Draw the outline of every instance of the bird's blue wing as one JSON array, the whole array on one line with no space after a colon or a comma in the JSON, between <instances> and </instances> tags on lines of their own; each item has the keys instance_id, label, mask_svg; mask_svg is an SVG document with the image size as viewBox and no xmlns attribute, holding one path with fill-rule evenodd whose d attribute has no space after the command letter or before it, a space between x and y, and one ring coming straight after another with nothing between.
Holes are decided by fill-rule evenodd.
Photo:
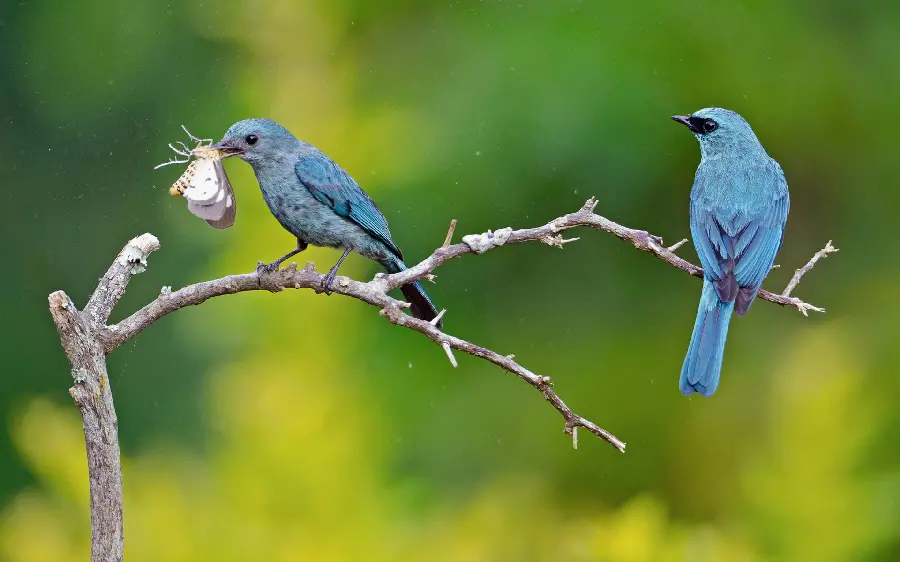
<instances>
[{"instance_id":1,"label":"bird's blue wing","mask_svg":"<svg viewBox=\"0 0 900 562\"><path fill-rule=\"evenodd\" d=\"M743 287L759 287L770 271L783 240L784 229L788 212L789 201L787 195L776 201L768 213L758 221L754 221L754 231L752 236L745 234L740 240L736 250L736 255L734 273L739 285Z\"/></svg>"},{"instance_id":2,"label":"bird's blue wing","mask_svg":"<svg viewBox=\"0 0 900 562\"><path fill-rule=\"evenodd\" d=\"M321 152L315 151L301 156L294 167L300 181L317 200L327 205L338 215L355 223L386 245L402 261L402 254L393 241L385 218L375 204L346 171Z\"/></svg>"},{"instance_id":3,"label":"bird's blue wing","mask_svg":"<svg viewBox=\"0 0 900 562\"><path fill-rule=\"evenodd\" d=\"M789 199L786 182L780 167L772 160L753 170L741 177L745 188L740 195L746 198L731 204L726 209L721 205L709 205L709 199L691 199L691 227L693 240L707 277L711 279L721 300L728 302L738 300L736 306L738 314L745 312L771 268L782 241L789 208ZM721 178L709 178L715 182Z\"/></svg>"}]
</instances>

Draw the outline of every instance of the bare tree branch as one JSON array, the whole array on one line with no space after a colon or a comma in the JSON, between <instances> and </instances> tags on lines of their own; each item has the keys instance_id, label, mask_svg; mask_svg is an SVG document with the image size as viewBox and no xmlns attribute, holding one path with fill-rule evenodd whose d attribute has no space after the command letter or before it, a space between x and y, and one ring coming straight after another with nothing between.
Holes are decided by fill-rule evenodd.
<instances>
[{"instance_id":1,"label":"bare tree branch","mask_svg":"<svg viewBox=\"0 0 900 562\"><path fill-rule=\"evenodd\" d=\"M102 279L83 312L79 312L68 296L60 290L49 295L49 308L59 333L62 346L71 364L74 383L69 392L81 412L89 473L92 538L91 543L91 560L95 562L122 561L124 547L123 528L122 481L117 419L106 367L105 352L96 332L103 327L110 313L123 294L132 275L143 270L148 255L160 246L153 235L146 234L132 240L125 246Z\"/></svg>"},{"instance_id":2,"label":"bare tree branch","mask_svg":"<svg viewBox=\"0 0 900 562\"><path fill-rule=\"evenodd\" d=\"M148 254L159 248L159 242L148 233L129 241L102 279L83 312L79 312L65 293L58 291L49 295L50 310L58 329L62 345L70 361L75 384L69 391L82 413L90 477L92 532L92 561L121 561L123 552L121 474L116 417L104 357L164 316L181 308L200 304L213 297L247 291L266 290L275 293L289 288L310 289L321 294L323 277L311 263L299 270L296 263L276 272L238 274L190 285L174 292L166 286L158 298L114 326L105 325L133 275L144 270ZM452 353L453 349L481 358L519 377L539 391L564 418L564 429L577 449L579 427L586 429L624 452L625 443L607 431L572 411L554 391L549 377L536 374L514 361L514 355L503 355L441 331L434 322L419 320L402 312L409 304L389 296L389 292L414 281L434 278L433 271L446 261L467 254L480 254L503 245L534 241L561 248L578 238L565 239L560 233L571 228L582 226L603 230L693 276L703 277L703 270L673 253L688 240L682 240L666 249L661 238L644 231L627 228L593 212L597 202L592 197L579 211L556 219L540 227L516 230L506 228L481 234L464 236L461 243L450 245L457 222L452 221L443 245L422 262L402 272L388 275L379 274L371 281L362 283L340 275L330 290L376 306L390 322L421 333L443 348L454 367L458 365ZM820 259L836 251L830 243L797 272L781 295L761 290L758 297L777 304L796 308L806 315L809 310L824 311L790 295L801 279Z\"/></svg>"},{"instance_id":3,"label":"bare tree branch","mask_svg":"<svg viewBox=\"0 0 900 562\"><path fill-rule=\"evenodd\" d=\"M832 253L838 252L840 250L832 246L832 242L830 239L824 248L816 253L802 268L796 270L794 275L781 295L787 298L798 284L803 276L812 269L819 260L826 257ZM825 309L813 309L822 311Z\"/></svg>"},{"instance_id":4,"label":"bare tree branch","mask_svg":"<svg viewBox=\"0 0 900 562\"><path fill-rule=\"evenodd\" d=\"M388 275L379 274L371 281L364 283L338 275L333 291L379 307L392 322L414 329L429 337L445 349L452 364L456 365L450 349L455 349L484 358L517 375L542 392L566 420L566 432L572 435L574 427L583 426L623 450L624 444L603 430L571 412L552 390L536 383L537 377L507 357L499 362L473 350L482 348L441 332L434 326L403 315L398 311L409 304L389 296L389 292L414 281L433 277L432 272L446 261L467 254L479 254L502 245L533 241L559 247L575 239L564 239L559 233L570 228L584 226L603 230L629 242L640 250L648 252L693 276L702 277L703 269L673 254L673 250L684 244L685 239L669 248L664 247L662 239L645 231L628 228L593 213L597 201L592 198L577 212L556 219L540 227L516 230L506 228L477 235L464 236L462 243L449 245L457 222L452 222L443 245L422 262L402 272ZM315 271L313 264L308 264L301 270L294 264L274 273L252 273L235 275L191 285L175 292L164 292L155 300L119 323L100 332L99 337L107 354L165 315L186 306L197 305L212 297L252 290L265 290L276 292L289 288L310 289L320 293L323 276ZM797 298L761 290L760 298L784 306L793 306L805 314L807 310L822 310ZM409 319L399 323L397 313Z\"/></svg>"},{"instance_id":5,"label":"bare tree branch","mask_svg":"<svg viewBox=\"0 0 900 562\"><path fill-rule=\"evenodd\" d=\"M379 307L382 314L393 323L420 332L445 349L454 367L458 366L448 349L455 349L486 360L518 376L533 386L558 410L565 420L564 431L571 436L575 427L583 427L607 441L624 453L625 443L595 424L576 414L559 398L551 387L550 378L536 375L508 357L443 332L430 322L416 319L403 313L401 309L409 307L408 303L395 299L386 293L392 289L391 275L380 274L370 282L364 283L341 276L337 277L331 289L333 293L346 295ZM194 284L174 292L165 292L152 302L119 323L106 328L98 337L105 351L109 353L167 314L187 306L198 305L213 297L253 290L267 290L274 293L286 289L310 289L321 294L323 275L315 271L312 263L299 270L294 262L285 268L271 273L252 273L228 276L223 278ZM423 277L431 272L423 272Z\"/></svg>"},{"instance_id":6,"label":"bare tree branch","mask_svg":"<svg viewBox=\"0 0 900 562\"><path fill-rule=\"evenodd\" d=\"M133 239L128 242L101 280L85 307L84 312L90 320L94 328L99 328L104 326L114 308L124 293L132 275L145 270L147 256L159 248L159 242L152 234L144 234Z\"/></svg>"},{"instance_id":7,"label":"bare tree branch","mask_svg":"<svg viewBox=\"0 0 900 562\"><path fill-rule=\"evenodd\" d=\"M695 277L703 278L703 269L681 258L674 253L687 239L681 241L668 248L664 247L662 238L651 234L646 231L633 229L623 226L593 212L597 203L596 199L590 198L579 211L556 219L540 227L518 230L504 229L479 235L471 235L463 238L463 243L437 249L433 254L415 266L402 272L387 276L390 290L425 277L445 261L470 253L480 254L495 247L529 241L538 241L553 246L561 247L566 243L578 239L563 239L558 233L565 230L582 226L602 230L630 243L639 250L650 253L677 268ZM784 306L796 308L805 315L808 310L825 311L788 294L777 294L764 290L759 290L759 298ZM800 276L813 266L808 264ZM814 257L812 264L819 259Z\"/></svg>"}]
</instances>

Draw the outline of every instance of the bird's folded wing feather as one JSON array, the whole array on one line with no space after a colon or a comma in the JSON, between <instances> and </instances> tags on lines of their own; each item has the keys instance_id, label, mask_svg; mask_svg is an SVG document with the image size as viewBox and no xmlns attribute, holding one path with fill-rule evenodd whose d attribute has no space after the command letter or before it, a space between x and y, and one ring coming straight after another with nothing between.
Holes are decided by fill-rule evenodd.
<instances>
[{"instance_id":1,"label":"bird's folded wing feather","mask_svg":"<svg viewBox=\"0 0 900 562\"><path fill-rule=\"evenodd\" d=\"M333 161L322 153L313 153L301 157L295 166L295 170L300 181L317 200L327 205L338 215L354 222L383 243L402 260L402 254L393 241L385 218L372 200L359 186L351 176Z\"/></svg>"},{"instance_id":2,"label":"bird's folded wing feather","mask_svg":"<svg viewBox=\"0 0 900 562\"><path fill-rule=\"evenodd\" d=\"M764 197L763 204L757 206L747 205L741 210L729 214L718 208L712 208L704 204L703 200L692 200L691 207L693 241L706 274L714 283L721 300L733 301L740 287L758 289L769 272L783 240L783 233L789 209L789 198L785 179L778 164L771 161L774 165L764 166L747 176L752 185L746 186L746 197Z\"/></svg>"}]
</instances>

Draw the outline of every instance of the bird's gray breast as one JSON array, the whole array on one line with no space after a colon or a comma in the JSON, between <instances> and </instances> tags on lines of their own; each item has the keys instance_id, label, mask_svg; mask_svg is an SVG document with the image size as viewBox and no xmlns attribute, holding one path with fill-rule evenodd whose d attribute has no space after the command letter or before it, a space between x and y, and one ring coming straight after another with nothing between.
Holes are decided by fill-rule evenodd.
<instances>
[{"instance_id":1,"label":"bird's gray breast","mask_svg":"<svg viewBox=\"0 0 900 562\"><path fill-rule=\"evenodd\" d=\"M282 226L299 239L316 246L338 247L342 245L342 232L349 226L346 220L338 216L326 205L315 199L298 180L286 181L272 182L260 181L263 197L271 212Z\"/></svg>"}]
</instances>

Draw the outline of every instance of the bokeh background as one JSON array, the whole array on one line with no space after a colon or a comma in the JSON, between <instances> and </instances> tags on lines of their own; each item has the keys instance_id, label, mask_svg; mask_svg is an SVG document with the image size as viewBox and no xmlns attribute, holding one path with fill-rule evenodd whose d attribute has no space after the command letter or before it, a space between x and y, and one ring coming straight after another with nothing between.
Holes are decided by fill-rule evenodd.
<instances>
[{"instance_id":1,"label":"bokeh background","mask_svg":"<svg viewBox=\"0 0 900 562\"><path fill-rule=\"evenodd\" d=\"M712 399L683 398L676 385L699 299L700 282L602 232L584 230L563 251L534 243L447 262L429 293L447 313L447 331L516 357L535 372L552 376L562 397L577 411L628 441L625 455L586 434L575 452L558 415L533 389L489 364L461 355L457 371L428 339L390 325L371 308L350 299L297 292L227 296L165 318L108 358L124 453L126 556L131 561L357 560L510 561L896 560L900 558L900 420L896 230L900 75L900 8L890 2L685 0L677 2L322 0L247 2L44 0L0 3L0 161L3 171L0 365L0 561L85 561L89 547L87 481L80 419L67 394L70 373L47 310L47 293L64 288L80 306L126 240L147 231L163 242L113 315L118 320L171 287L252 269L292 249L293 241L267 213L249 166L234 160L225 164L239 198L238 221L229 231L213 231L166 192L182 168L152 169L170 156L166 143L183 138L181 123L199 136L219 138L231 123L245 117L270 116L337 159L379 203L410 263L442 243L450 218L459 219L458 234L541 224L598 197L598 213L674 242L688 235L688 194L699 155L697 142L668 116L718 104L741 112L786 171L793 199L785 243L766 287L781 291L792 272L830 239L842 250L809 273L795 294L828 310L810 317L763 302L732 324L721 387ZM369 280L378 266L353 255L341 272ZM301 256L324 270L339 256L335 250L312 249Z\"/></svg>"}]
</instances>

